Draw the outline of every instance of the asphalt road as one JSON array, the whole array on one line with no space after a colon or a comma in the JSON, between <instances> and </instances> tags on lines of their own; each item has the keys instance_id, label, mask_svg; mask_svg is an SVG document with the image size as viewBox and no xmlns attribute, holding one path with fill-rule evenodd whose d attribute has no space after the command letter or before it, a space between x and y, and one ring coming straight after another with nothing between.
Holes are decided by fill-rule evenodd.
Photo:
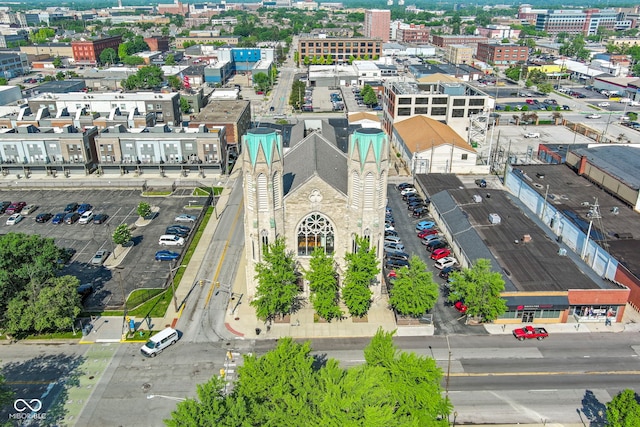
<instances>
[{"instance_id":1,"label":"asphalt road","mask_svg":"<svg viewBox=\"0 0 640 427\"><path fill-rule=\"evenodd\" d=\"M447 388L446 374L450 366L448 392L457 414L456 420L458 424L499 423L548 423L602 425L600 413L606 403L622 389L630 388L640 392L640 335L631 333L556 334L543 341L517 341L509 335L497 336L457 335L395 338L396 345L403 350L434 358L443 372L443 388ZM100 346L14 344L2 346L2 373L19 398L41 398L49 420L62 420L71 416L75 404L81 408L71 421L78 426L161 425L182 398L195 396L197 384L204 383L223 368L232 376L241 362L240 354L253 353L262 354L275 346L275 341L236 340L223 342L193 343L182 340L151 360L139 353L140 344ZM359 365L364 362L363 349L370 340L362 338L318 339L310 341L314 355L338 359L343 366ZM103 355L104 363L96 365L97 353L107 348L113 350ZM234 362L225 366L226 351L234 352ZM2 416L14 409L6 408Z\"/></svg>"}]
</instances>

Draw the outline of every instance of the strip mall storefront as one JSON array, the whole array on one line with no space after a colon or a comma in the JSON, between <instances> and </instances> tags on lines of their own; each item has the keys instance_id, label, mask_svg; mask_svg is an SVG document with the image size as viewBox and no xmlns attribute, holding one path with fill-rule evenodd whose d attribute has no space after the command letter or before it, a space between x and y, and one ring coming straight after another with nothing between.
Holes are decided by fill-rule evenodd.
<instances>
[{"instance_id":1,"label":"strip mall storefront","mask_svg":"<svg viewBox=\"0 0 640 427\"><path fill-rule=\"evenodd\" d=\"M533 323L602 322L621 322L630 291L626 287L616 289L582 290L570 290L566 292L540 293L506 292L502 294L507 304L507 311L495 321L495 323L506 324Z\"/></svg>"}]
</instances>

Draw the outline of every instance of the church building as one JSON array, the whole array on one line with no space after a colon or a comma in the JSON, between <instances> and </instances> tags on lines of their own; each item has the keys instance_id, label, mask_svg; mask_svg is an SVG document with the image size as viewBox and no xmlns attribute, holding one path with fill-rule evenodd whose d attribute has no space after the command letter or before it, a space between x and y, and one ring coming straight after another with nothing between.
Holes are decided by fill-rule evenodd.
<instances>
[{"instance_id":1,"label":"church building","mask_svg":"<svg viewBox=\"0 0 640 427\"><path fill-rule=\"evenodd\" d=\"M341 277L346 269L345 254L355 251L355 235L368 238L382 261L382 251L389 162L389 142L385 132L376 128L335 128L325 120L305 120L291 128L288 147L284 147L282 135L278 130L260 127L248 130L242 141L242 153L245 241L248 297L253 298L257 284L255 277L255 265L262 261L262 248L280 237L284 237L288 251L293 251L302 270L307 268L314 248L322 247L333 256L337 266L337 272ZM380 294L382 279L381 274L377 285L372 286L374 298ZM306 284L304 294L308 296L309 290Z\"/></svg>"}]
</instances>

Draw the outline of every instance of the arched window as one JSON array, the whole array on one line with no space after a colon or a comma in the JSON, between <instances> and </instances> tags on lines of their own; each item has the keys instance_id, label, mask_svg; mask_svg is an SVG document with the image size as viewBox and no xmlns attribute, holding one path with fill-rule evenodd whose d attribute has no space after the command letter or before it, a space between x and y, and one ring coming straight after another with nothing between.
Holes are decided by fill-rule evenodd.
<instances>
[{"instance_id":1,"label":"arched window","mask_svg":"<svg viewBox=\"0 0 640 427\"><path fill-rule=\"evenodd\" d=\"M251 210L253 210L255 201L254 194L255 191L254 184L251 173L247 173L245 176L245 182L247 197L247 207Z\"/></svg>"},{"instance_id":2,"label":"arched window","mask_svg":"<svg viewBox=\"0 0 640 427\"><path fill-rule=\"evenodd\" d=\"M297 234L298 238L298 256L310 256L315 248L320 247L324 248L326 253L331 254L334 252L335 234L333 226L326 217L318 213L314 213L307 216L299 225Z\"/></svg>"},{"instance_id":3,"label":"arched window","mask_svg":"<svg viewBox=\"0 0 640 427\"><path fill-rule=\"evenodd\" d=\"M365 176L364 189L364 209L373 209L375 205L375 179L373 173L369 173Z\"/></svg>"},{"instance_id":4,"label":"arched window","mask_svg":"<svg viewBox=\"0 0 640 427\"><path fill-rule=\"evenodd\" d=\"M259 174L257 180L257 189L258 211L268 211L268 193L267 178L265 174Z\"/></svg>"},{"instance_id":5,"label":"arched window","mask_svg":"<svg viewBox=\"0 0 640 427\"><path fill-rule=\"evenodd\" d=\"M352 206L355 207L359 207L360 201L360 177L357 171L354 171L352 177Z\"/></svg>"},{"instance_id":6,"label":"arched window","mask_svg":"<svg viewBox=\"0 0 640 427\"><path fill-rule=\"evenodd\" d=\"M273 197L274 209L279 209L281 206L280 190L281 186L281 178L279 172L275 172L273 176Z\"/></svg>"}]
</instances>

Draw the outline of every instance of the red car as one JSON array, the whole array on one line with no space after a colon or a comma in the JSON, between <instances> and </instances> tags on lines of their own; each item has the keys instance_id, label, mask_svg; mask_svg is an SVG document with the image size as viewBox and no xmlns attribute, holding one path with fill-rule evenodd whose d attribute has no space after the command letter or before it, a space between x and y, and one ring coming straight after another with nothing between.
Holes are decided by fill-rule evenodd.
<instances>
[{"instance_id":1,"label":"red car","mask_svg":"<svg viewBox=\"0 0 640 427\"><path fill-rule=\"evenodd\" d=\"M449 256L452 252L448 249L444 248L440 249L437 249L433 251L430 257L431 259L436 260Z\"/></svg>"},{"instance_id":2,"label":"red car","mask_svg":"<svg viewBox=\"0 0 640 427\"><path fill-rule=\"evenodd\" d=\"M22 209L26 206L26 202L22 201L20 202L14 202L10 204L7 208L5 212L10 215L21 212Z\"/></svg>"},{"instance_id":3,"label":"red car","mask_svg":"<svg viewBox=\"0 0 640 427\"><path fill-rule=\"evenodd\" d=\"M438 234L438 230L434 228L430 228L432 229L427 229L422 231L417 235L419 239L423 239L427 236L435 234Z\"/></svg>"},{"instance_id":4,"label":"red car","mask_svg":"<svg viewBox=\"0 0 640 427\"><path fill-rule=\"evenodd\" d=\"M455 302L454 306L458 312L465 314L468 308L462 301L459 301Z\"/></svg>"}]
</instances>

